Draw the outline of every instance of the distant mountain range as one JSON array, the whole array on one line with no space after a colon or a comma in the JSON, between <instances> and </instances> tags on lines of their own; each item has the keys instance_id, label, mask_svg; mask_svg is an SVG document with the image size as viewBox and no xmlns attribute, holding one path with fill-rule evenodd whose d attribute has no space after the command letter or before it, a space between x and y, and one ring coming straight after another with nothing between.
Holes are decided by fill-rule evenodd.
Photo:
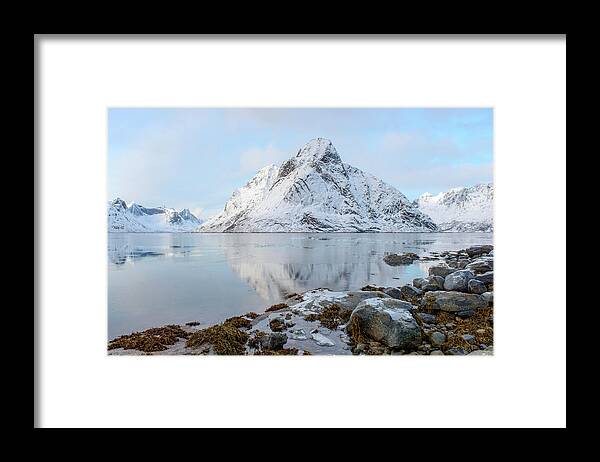
<instances>
[{"instance_id":1,"label":"distant mountain range","mask_svg":"<svg viewBox=\"0 0 600 462\"><path fill-rule=\"evenodd\" d=\"M127 204L118 198L108 204L108 230L114 232L372 232L448 232L493 231L493 184L457 188L435 195L426 193L411 202L398 190L375 177L343 162L330 140L317 138L310 141L291 158L279 165L269 165L260 170L246 185L234 192L221 213L203 222L186 209L179 212L165 207L147 208L135 203Z\"/></svg>"},{"instance_id":2,"label":"distant mountain range","mask_svg":"<svg viewBox=\"0 0 600 462\"><path fill-rule=\"evenodd\" d=\"M420 196L414 203L423 212L430 216L437 225L440 231L469 232L477 231L484 232L493 232L493 202L494 188L492 183L466 187L456 188L434 195L427 193Z\"/></svg>"},{"instance_id":3,"label":"distant mountain range","mask_svg":"<svg viewBox=\"0 0 600 462\"><path fill-rule=\"evenodd\" d=\"M160 207L148 208L136 203L132 203L128 205L121 198L117 198L108 203L108 232L189 232L194 230L203 223L202 221L193 215L188 209L184 209L179 212L172 208Z\"/></svg>"}]
</instances>

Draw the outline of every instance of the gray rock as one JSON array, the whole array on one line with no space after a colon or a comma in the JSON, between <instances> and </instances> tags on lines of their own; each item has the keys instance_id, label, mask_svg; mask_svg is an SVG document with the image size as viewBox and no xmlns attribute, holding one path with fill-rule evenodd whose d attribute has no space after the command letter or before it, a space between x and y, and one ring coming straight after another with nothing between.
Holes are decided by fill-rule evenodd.
<instances>
[{"instance_id":1,"label":"gray rock","mask_svg":"<svg viewBox=\"0 0 600 462\"><path fill-rule=\"evenodd\" d=\"M444 289L448 291L461 291L465 292L468 291L468 282L476 276L469 270L460 270L454 272L450 274L445 277L444 285Z\"/></svg>"},{"instance_id":2,"label":"gray rock","mask_svg":"<svg viewBox=\"0 0 600 462\"><path fill-rule=\"evenodd\" d=\"M437 284L433 284L428 282L428 283L422 286L421 289L424 292L436 291L441 290Z\"/></svg>"},{"instance_id":3,"label":"gray rock","mask_svg":"<svg viewBox=\"0 0 600 462\"><path fill-rule=\"evenodd\" d=\"M429 268L428 272L430 276L439 276L444 278L455 271L454 267L453 269L447 266L439 265L437 266L433 266Z\"/></svg>"},{"instance_id":4,"label":"gray rock","mask_svg":"<svg viewBox=\"0 0 600 462\"><path fill-rule=\"evenodd\" d=\"M493 305L493 291L488 291L481 294L481 295L487 302L489 306Z\"/></svg>"},{"instance_id":5,"label":"gray rock","mask_svg":"<svg viewBox=\"0 0 600 462\"><path fill-rule=\"evenodd\" d=\"M417 278L413 279L413 286L420 289L423 285L427 283L427 280L423 278Z\"/></svg>"},{"instance_id":6,"label":"gray rock","mask_svg":"<svg viewBox=\"0 0 600 462\"><path fill-rule=\"evenodd\" d=\"M412 314L419 318L423 323L430 324L434 323L436 318L434 315L428 313L420 312L416 312Z\"/></svg>"},{"instance_id":7,"label":"gray rock","mask_svg":"<svg viewBox=\"0 0 600 462\"><path fill-rule=\"evenodd\" d=\"M474 336L470 334L464 334L463 336L462 334L462 339L467 342L471 344L475 344L477 343L476 340L475 336Z\"/></svg>"},{"instance_id":8,"label":"gray rock","mask_svg":"<svg viewBox=\"0 0 600 462\"><path fill-rule=\"evenodd\" d=\"M473 316L475 313L476 312L472 309L467 309L469 310L464 310L456 312L456 316L460 317L461 318L467 318Z\"/></svg>"},{"instance_id":9,"label":"gray rock","mask_svg":"<svg viewBox=\"0 0 600 462\"><path fill-rule=\"evenodd\" d=\"M455 348L451 348L446 351L446 355L465 355L465 351L463 349ZM478 349L477 351L479 351Z\"/></svg>"},{"instance_id":10,"label":"gray rock","mask_svg":"<svg viewBox=\"0 0 600 462\"><path fill-rule=\"evenodd\" d=\"M469 292L477 294L484 294L487 290L486 285L482 282L477 279L471 279L468 283L468 288Z\"/></svg>"},{"instance_id":11,"label":"gray rock","mask_svg":"<svg viewBox=\"0 0 600 462\"><path fill-rule=\"evenodd\" d=\"M488 263L484 261L480 260L472 262L465 266L465 268L474 272L475 273L484 273L492 270L492 266Z\"/></svg>"},{"instance_id":12,"label":"gray rock","mask_svg":"<svg viewBox=\"0 0 600 462\"><path fill-rule=\"evenodd\" d=\"M480 274L477 275L477 279L487 285L489 284L493 284L493 271L488 271L488 272Z\"/></svg>"},{"instance_id":13,"label":"gray rock","mask_svg":"<svg viewBox=\"0 0 600 462\"><path fill-rule=\"evenodd\" d=\"M263 349L275 350L279 350L283 348L289 337L284 333L278 332L274 332L260 339L260 344Z\"/></svg>"},{"instance_id":14,"label":"gray rock","mask_svg":"<svg viewBox=\"0 0 600 462\"><path fill-rule=\"evenodd\" d=\"M474 310L487 307L487 303L481 295L446 291L435 291L425 293L421 302L422 307L429 310L440 310L450 312L458 312L468 310Z\"/></svg>"},{"instance_id":15,"label":"gray rock","mask_svg":"<svg viewBox=\"0 0 600 462\"><path fill-rule=\"evenodd\" d=\"M358 328L361 334L366 336L391 348L402 348L417 347L421 341L421 330L411 312L412 306L408 302L392 299L374 299L362 301L352 312L348 325L348 332L351 336L354 328Z\"/></svg>"},{"instance_id":16,"label":"gray rock","mask_svg":"<svg viewBox=\"0 0 600 462\"><path fill-rule=\"evenodd\" d=\"M431 333L429 337L432 344L437 346L441 345L446 341L446 337L443 333L435 331L435 332Z\"/></svg>"},{"instance_id":17,"label":"gray rock","mask_svg":"<svg viewBox=\"0 0 600 462\"><path fill-rule=\"evenodd\" d=\"M438 286L440 290L444 290L444 286L445 278L440 276L430 276L428 279L431 283L436 285Z\"/></svg>"},{"instance_id":18,"label":"gray rock","mask_svg":"<svg viewBox=\"0 0 600 462\"><path fill-rule=\"evenodd\" d=\"M393 297L413 303L416 303L423 294L422 290L411 285L405 285L400 288L399 293L400 291L400 297Z\"/></svg>"},{"instance_id":19,"label":"gray rock","mask_svg":"<svg viewBox=\"0 0 600 462\"><path fill-rule=\"evenodd\" d=\"M486 348L488 349L482 350L475 350L469 353L469 355L484 356L493 355L493 348L491 347Z\"/></svg>"},{"instance_id":20,"label":"gray rock","mask_svg":"<svg viewBox=\"0 0 600 462\"><path fill-rule=\"evenodd\" d=\"M401 293L400 289L396 288L388 288L384 290L384 293L395 299L401 299Z\"/></svg>"},{"instance_id":21,"label":"gray rock","mask_svg":"<svg viewBox=\"0 0 600 462\"><path fill-rule=\"evenodd\" d=\"M471 258L477 257L481 255L488 254L488 253L493 251L493 245L480 245L476 246L472 246L464 250Z\"/></svg>"},{"instance_id":22,"label":"gray rock","mask_svg":"<svg viewBox=\"0 0 600 462\"><path fill-rule=\"evenodd\" d=\"M445 354L440 350L434 350L430 352L430 356L433 355L437 355L435 356L439 355L443 356Z\"/></svg>"}]
</instances>

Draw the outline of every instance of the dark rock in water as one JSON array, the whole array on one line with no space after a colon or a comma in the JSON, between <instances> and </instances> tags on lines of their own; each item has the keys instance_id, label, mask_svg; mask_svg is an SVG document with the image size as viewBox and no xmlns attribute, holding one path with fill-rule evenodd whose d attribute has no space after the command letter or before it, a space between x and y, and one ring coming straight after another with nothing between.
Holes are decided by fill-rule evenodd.
<instances>
[{"instance_id":1,"label":"dark rock in water","mask_svg":"<svg viewBox=\"0 0 600 462\"><path fill-rule=\"evenodd\" d=\"M399 292L400 292L399 296L393 298L399 298L399 299L407 301L411 303L417 303L420 298L423 294L423 291L411 285L405 285L400 288Z\"/></svg>"},{"instance_id":2,"label":"dark rock in water","mask_svg":"<svg viewBox=\"0 0 600 462\"><path fill-rule=\"evenodd\" d=\"M476 276L469 270L460 270L454 272L450 274L445 277L444 285L444 289L448 291L468 291L468 282Z\"/></svg>"},{"instance_id":3,"label":"dark rock in water","mask_svg":"<svg viewBox=\"0 0 600 462\"><path fill-rule=\"evenodd\" d=\"M466 249L465 250L465 251L471 258L486 254L487 254L493 250L493 246L491 245L479 245L477 246L473 246Z\"/></svg>"},{"instance_id":4,"label":"dark rock in water","mask_svg":"<svg viewBox=\"0 0 600 462\"><path fill-rule=\"evenodd\" d=\"M450 312L458 312L468 310L474 310L487 307L487 302L481 295L450 291L436 291L425 293L421 302L421 306L426 309L435 310L440 310Z\"/></svg>"},{"instance_id":5,"label":"dark rock in water","mask_svg":"<svg viewBox=\"0 0 600 462\"><path fill-rule=\"evenodd\" d=\"M440 265L438 266L434 266L430 267L428 271L430 276L439 276L444 278L448 275L456 271L454 270L456 269L445 266Z\"/></svg>"},{"instance_id":6,"label":"dark rock in water","mask_svg":"<svg viewBox=\"0 0 600 462\"><path fill-rule=\"evenodd\" d=\"M437 318L433 315L428 313L420 312L415 312L414 315L415 316L420 319L423 323L430 324L434 323L436 319Z\"/></svg>"},{"instance_id":7,"label":"dark rock in water","mask_svg":"<svg viewBox=\"0 0 600 462\"><path fill-rule=\"evenodd\" d=\"M347 332L357 343L363 341L364 337L381 343L390 348L416 348L421 342L421 330L410 311L412 307L409 303L393 299L369 299L360 303L353 311L347 326Z\"/></svg>"},{"instance_id":8,"label":"dark rock in water","mask_svg":"<svg viewBox=\"0 0 600 462\"><path fill-rule=\"evenodd\" d=\"M400 290L396 288L389 288L384 290L384 293L395 299L401 299L401 295L402 295Z\"/></svg>"},{"instance_id":9,"label":"dark rock in water","mask_svg":"<svg viewBox=\"0 0 600 462\"><path fill-rule=\"evenodd\" d=\"M468 286L469 292L477 294L482 294L486 292L487 290L486 285L482 282L477 279L472 279L468 282Z\"/></svg>"},{"instance_id":10,"label":"dark rock in water","mask_svg":"<svg viewBox=\"0 0 600 462\"><path fill-rule=\"evenodd\" d=\"M413 263L414 260L419 259L418 255L411 253L405 253L400 255L394 254L389 254L384 257L384 262L391 266L404 265Z\"/></svg>"}]
</instances>

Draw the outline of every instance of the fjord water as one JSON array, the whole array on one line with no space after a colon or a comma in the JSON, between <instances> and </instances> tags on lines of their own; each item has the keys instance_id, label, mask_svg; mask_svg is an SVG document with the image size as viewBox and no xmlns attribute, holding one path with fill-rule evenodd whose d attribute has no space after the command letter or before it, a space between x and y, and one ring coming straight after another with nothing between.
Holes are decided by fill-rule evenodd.
<instances>
[{"instance_id":1,"label":"fjord water","mask_svg":"<svg viewBox=\"0 0 600 462\"><path fill-rule=\"evenodd\" d=\"M492 244L492 233L241 233L237 234L203 233L108 233L108 339L134 331L169 324L181 324L196 320L207 326L220 322L226 318L252 311L261 312L273 304L283 301L286 295L322 287L334 290L357 290L366 285L400 286L426 274L435 261L417 261L411 265L389 266L382 259L388 253L414 252L420 255L447 250L456 250L479 244Z\"/></svg>"}]
</instances>

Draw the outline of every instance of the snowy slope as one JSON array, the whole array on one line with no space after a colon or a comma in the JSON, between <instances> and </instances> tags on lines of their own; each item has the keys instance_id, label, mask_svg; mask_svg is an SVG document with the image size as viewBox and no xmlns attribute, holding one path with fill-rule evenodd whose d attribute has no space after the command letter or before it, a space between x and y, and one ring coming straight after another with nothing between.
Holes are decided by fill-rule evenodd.
<instances>
[{"instance_id":1,"label":"snowy slope","mask_svg":"<svg viewBox=\"0 0 600 462\"><path fill-rule=\"evenodd\" d=\"M456 188L434 195L426 193L418 198L415 203L423 213L429 215L438 226L441 231L450 231L463 232L474 231L493 232L493 198L494 188L492 183L466 187Z\"/></svg>"},{"instance_id":2,"label":"snowy slope","mask_svg":"<svg viewBox=\"0 0 600 462\"><path fill-rule=\"evenodd\" d=\"M108 203L108 232L188 232L194 230L203 222L194 216L187 208L179 212L174 209L163 207L151 208L147 208L135 203L127 204L120 197Z\"/></svg>"},{"instance_id":3,"label":"snowy slope","mask_svg":"<svg viewBox=\"0 0 600 462\"><path fill-rule=\"evenodd\" d=\"M424 214L399 191L371 175L344 163L330 141L322 138L317 138L307 143L295 156L284 162L281 166L271 165L262 169L243 187L234 193L221 213L205 222L198 230L208 232L345 232L435 231L436 227L432 220Z\"/></svg>"}]
</instances>

